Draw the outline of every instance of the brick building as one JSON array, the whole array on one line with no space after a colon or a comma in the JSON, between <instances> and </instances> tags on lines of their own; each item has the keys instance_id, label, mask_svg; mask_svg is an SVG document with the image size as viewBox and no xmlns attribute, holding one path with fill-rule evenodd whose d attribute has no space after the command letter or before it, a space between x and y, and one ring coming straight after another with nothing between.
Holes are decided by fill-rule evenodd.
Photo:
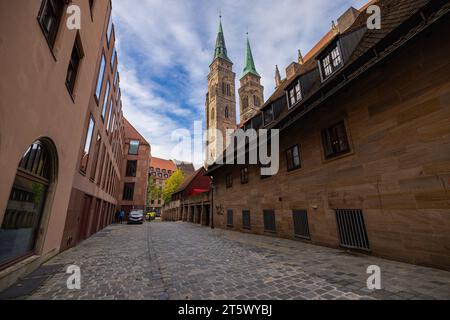
<instances>
[{"instance_id":1,"label":"brick building","mask_svg":"<svg viewBox=\"0 0 450 320\"><path fill-rule=\"evenodd\" d=\"M164 200L162 195L162 191L165 185L165 181L177 170L177 165L173 161L159 158L153 156L150 161L149 168L149 175L152 177L158 192L156 196L156 193L154 198L150 195L148 206L149 206L148 211L151 212L155 212L159 215L161 214L161 210L164 205Z\"/></svg>"},{"instance_id":2,"label":"brick building","mask_svg":"<svg viewBox=\"0 0 450 320\"><path fill-rule=\"evenodd\" d=\"M122 210L124 210L127 217L132 209L146 210L147 191L148 179L148 170L151 157L151 146L141 134L124 118L124 134L123 157L123 165L122 172L123 178L120 185L120 199L119 204Z\"/></svg>"},{"instance_id":3,"label":"brick building","mask_svg":"<svg viewBox=\"0 0 450 320\"><path fill-rule=\"evenodd\" d=\"M79 5L81 13L81 30L69 30L66 25L67 0L43 0L39 1L0 1L0 58L3 64L0 79L0 160L2 167L0 179L0 290L4 289L61 251L76 244L110 223L112 214L119 201L118 193L123 169L124 124L120 95L117 53L115 49L115 33L111 18L111 1L72 0L70 4Z\"/></svg>"},{"instance_id":4,"label":"brick building","mask_svg":"<svg viewBox=\"0 0 450 320\"><path fill-rule=\"evenodd\" d=\"M118 56L115 46L116 39L114 26L111 16L111 6L107 5L105 12L99 13L103 20L102 30L95 68L96 72L91 85L87 111L84 116L84 121L82 135L82 141L79 147L79 155L68 208L61 248L63 250L75 245L99 231L112 222L113 216L118 204L118 191L122 168L122 157L124 141L124 121L122 107L118 61Z\"/></svg>"},{"instance_id":5,"label":"brick building","mask_svg":"<svg viewBox=\"0 0 450 320\"><path fill-rule=\"evenodd\" d=\"M203 167L185 178L184 182L177 189L172 196L172 201L164 206L164 211L162 217L164 221L178 221L180 220L200 224L206 226L210 226L211 208L211 199L210 195L211 185L211 178L205 175L206 171Z\"/></svg>"},{"instance_id":6,"label":"brick building","mask_svg":"<svg viewBox=\"0 0 450 320\"><path fill-rule=\"evenodd\" d=\"M400 0L371 1L381 7L381 29L368 30L366 8L358 10L351 8L339 18L332 28L305 57L287 67L285 79L281 79L278 69L276 78L277 88L258 113L242 124L242 129L280 129L279 172L273 176L261 176L260 165L211 165L207 174L213 177L213 216L215 226L240 231L295 239L321 245L356 250L392 259L450 270L450 107L450 42L444 40L450 25L448 1Z\"/></svg>"}]
</instances>

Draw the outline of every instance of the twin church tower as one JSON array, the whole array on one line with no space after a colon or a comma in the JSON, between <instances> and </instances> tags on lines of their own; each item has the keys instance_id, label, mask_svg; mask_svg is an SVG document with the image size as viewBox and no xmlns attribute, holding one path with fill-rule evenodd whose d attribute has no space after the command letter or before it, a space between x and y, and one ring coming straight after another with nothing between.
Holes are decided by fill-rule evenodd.
<instances>
[{"instance_id":1,"label":"twin church tower","mask_svg":"<svg viewBox=\"0 0 450 320\"><path fill-rule=\"evenodd\" d=\"M237 129L236 116L236 105L235 82L236 75L233 71L233 64L227 53L222 23L220 20L213 61L210 66L210 72L208 76L208 92L206 96L206 123L207 129L218 129L222 134L223 146L214 142L216 138L208 133L208 149L209 157L216 158L220 155L225 146L227 129L233 130ZM238 91L240 102L240 124L255 115L264 102L264 98L263 93L264 89L260 82L261 78L256 70L249 40L247 37L247 43L244 67L243 73L240 79L240 87Z\"/></svg>"}]
</instances>

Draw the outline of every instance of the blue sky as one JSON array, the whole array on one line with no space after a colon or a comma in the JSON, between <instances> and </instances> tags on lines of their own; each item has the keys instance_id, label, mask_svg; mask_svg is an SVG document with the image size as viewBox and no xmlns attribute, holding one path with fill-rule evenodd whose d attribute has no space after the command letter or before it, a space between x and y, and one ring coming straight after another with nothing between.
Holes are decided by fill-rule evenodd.
<instances>
[{"instance_id":1,"label":"blue sky","mask_svg":"<svg viewBox=\"0 0 450 320\"><path fill-rule=\"evenodd\" d=\"M171 135L174 130L181 129L193 130L193 121L204 121L204 101L207 90L207 77L214 50L220 11L222 12L222 19L229 58L233 61L236 75L236 89L243 68L246 34L248 30L256 67L262 78L265 100L271 95L274 89L274 76L275 64L279 65L283 78L285 67L297 58L297 50L301 49L305 55L330 28L331 21L337 19L350 5L359 8L365 4L367 0L171 0L113 0L113 16L116 32L123 105L125 115L130 121L152 145L152 156L171 159L172 149L179 142L171 139Z\"/></svg>"}]
</instances>

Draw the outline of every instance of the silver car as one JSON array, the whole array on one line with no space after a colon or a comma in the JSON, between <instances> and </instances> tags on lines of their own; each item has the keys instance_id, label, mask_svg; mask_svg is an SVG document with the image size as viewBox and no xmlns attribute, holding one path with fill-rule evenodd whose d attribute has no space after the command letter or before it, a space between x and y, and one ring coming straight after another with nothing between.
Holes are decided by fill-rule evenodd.
<instances>
[{"instance_id":1,"label":"silver car","mask_svg":"<svg viewBox=\"0 0 450 320\"><path fill-rule=\"evenodd\" d=\"M143 224L144 220L144 215L143 210L132 210L129 215L128 222L128 224Z\"/></svg>"}]
</instances>

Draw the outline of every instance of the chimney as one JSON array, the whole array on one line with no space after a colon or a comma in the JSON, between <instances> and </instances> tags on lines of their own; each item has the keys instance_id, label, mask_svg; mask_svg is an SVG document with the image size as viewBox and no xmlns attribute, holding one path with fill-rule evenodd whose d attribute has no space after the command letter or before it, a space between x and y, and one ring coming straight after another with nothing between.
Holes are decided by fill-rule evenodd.
<instances>
[{"instance_id":1,"label":"chimney","mask_svg":"<svg viewBox=\"0 0 450 320\"><path fill-rule=\"evenodd\" d=\"M296 73L300 71L301 64L300 66L300 64L296 62L292 62L286 69L286 77L287 79L291 79Z\"/></svg>"},{"instance_id":2,"label":"chimney","mask_svg":"<svg viewBox=\"0 0 450 320\"><path fill-rule=\"evenodd\" d=\"M353 25L360 13L358 10L351 6L348 10L337 19L338 26L337 27L339 32L342 33L344 32Z\"/></svg>"}]
</instances>

